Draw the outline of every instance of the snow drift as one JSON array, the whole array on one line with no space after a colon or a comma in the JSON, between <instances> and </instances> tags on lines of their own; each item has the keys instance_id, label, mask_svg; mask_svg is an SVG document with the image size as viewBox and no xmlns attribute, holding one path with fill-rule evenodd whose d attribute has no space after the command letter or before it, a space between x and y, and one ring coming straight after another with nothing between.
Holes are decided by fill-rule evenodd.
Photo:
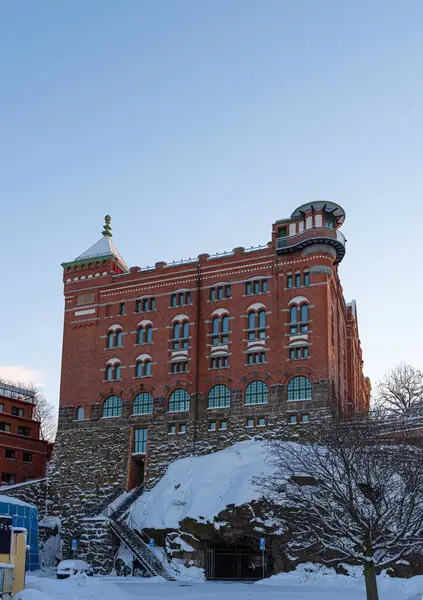
<instances>
[{"instance_id":1,"label":"snow drift","mask_svg":"<svg viewBox=\"0 0 423 600\"><path fill-rule=\"evenodd\" d=\"M143 494L132 506L130 516L135 524L140 528L170 529L177 528L181 520L188 517L205 522L213 522L214 518L230 504L239 506L260 497L260 491L251 483L254 477L273 473L273 467L269 464L268 451L265 441L251 440L237 443L226 449L208 455L183 458L172 463L164 476L152 490Z\"/></svg>"}]
</instances>

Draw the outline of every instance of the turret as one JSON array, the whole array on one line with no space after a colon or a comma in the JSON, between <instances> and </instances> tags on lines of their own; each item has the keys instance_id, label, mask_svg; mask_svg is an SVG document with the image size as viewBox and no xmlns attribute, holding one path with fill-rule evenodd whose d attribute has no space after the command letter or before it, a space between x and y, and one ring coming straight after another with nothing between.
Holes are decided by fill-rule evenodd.
<instances>
[{"instance_id":1,"label":"turret","mask_svg":"<svg viewBox=\"0 0 423 600\"><path fill-rule=\"evenodd\" d=\"M308 255L323 252L329 254L333 259L334 264L340 263L345 254L345 247L346 241L344 236L339 230L345 219L345 210L337 204L330 202L318 201L308 203L301 206L292 213L291 218L279 220L273 225L272 238L276 245L276 252L280 255L306 249L304 253Z\"/></svg>"},{"instance_id":2,"label":"turret","mask_svg":"<svg viewBox=\"0 0 423 600\"><path fill-rule=\"evenodd\" d=\"M73 281L83 280L104 275L125 273L129 272L129 268L112 241L111 217L106 215L101 238L93 245L79 256L72 261L62 263L64 270L64 282L69 283Z\"/></svg>"}]
</instances>

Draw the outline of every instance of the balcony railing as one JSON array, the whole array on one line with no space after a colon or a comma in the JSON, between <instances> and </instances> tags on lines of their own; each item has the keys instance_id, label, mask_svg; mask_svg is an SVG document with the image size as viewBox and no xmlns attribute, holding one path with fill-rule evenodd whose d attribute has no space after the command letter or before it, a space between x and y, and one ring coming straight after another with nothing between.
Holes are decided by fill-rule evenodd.
<instances>
[{"instance_id":1,"label":"balcony railing","mask_svg":"<svg viewBox=\"0 0 423 600\"><path fill-rule=\"evenodd\" d=\"M306 229L293 235L284 237L277 238L276 243L276 249L278 253L287 253L317 243L327 244L333 246L337 254L336 262L340 262L345 254L345 250L346 240L343 234L338 230L326 227L316 227L314 228Z\"/></svg>"}]
</instances>

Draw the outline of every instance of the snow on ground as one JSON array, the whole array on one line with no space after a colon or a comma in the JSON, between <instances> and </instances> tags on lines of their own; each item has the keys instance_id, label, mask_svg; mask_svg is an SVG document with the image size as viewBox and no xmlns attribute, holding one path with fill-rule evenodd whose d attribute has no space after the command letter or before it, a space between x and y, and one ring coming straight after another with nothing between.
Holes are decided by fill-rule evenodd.
<instances>
[{"instance_id":1,"label":"snow on ground","mask_svg":"<svg viewBox=\"0 0 423 600\"><path fill-rule=\"evenodd\" d=\"M176 528L181 520L187 516L202 520L213 522L215 516L230 504L241 505L259 497L260 493L252 482L253 477L273 473L273 468L269 465L266 443L256 440L252 440L237 443L224 450L202 456L184 458L171 463L165 475L150 492L146 492L132 504L130 513L132 520L140 527L161 528Z\"/></svg>"},{"instance_id":2,"label":"snow on ground","mask_svg":"<svg viewBox=\"0 0 423 600\"><path fill-rule=\"evenodd\" d=\"M239 582L206 582L198 583L198 570L186 569L183 581L167 582L161 578L141 579L143 578L95 577L76 576L66 580L60 580L30 576L26 579L28 588L16 596L14 600L132 600L136 599L151 600L279 600L348 600L365 600L364 582L358 570L354 570L351 577L338 575L331 569L302 565L296 572L280 574L254 584ZM415 577L409 580L391 578L383 574L378 579L381 600L422 600L423 588L423 576Z\"/></svg>"}]
</instances>

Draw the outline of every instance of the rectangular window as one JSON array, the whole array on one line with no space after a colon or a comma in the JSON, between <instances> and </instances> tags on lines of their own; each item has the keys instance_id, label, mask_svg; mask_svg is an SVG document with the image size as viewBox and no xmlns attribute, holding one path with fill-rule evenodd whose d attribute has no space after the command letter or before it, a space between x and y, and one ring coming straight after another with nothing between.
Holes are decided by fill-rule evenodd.
<instances>
[{"instance_id":1,"label":"rectangular window","mask_svg":"<svg viewBox=\"0 0 423 600\"><path fill-rule=\"evenodd\" d=\"M260 292L260 281L257 280L253 282L254 295L255 294L259 294Z\"/></svg>"},{"instance_id":2,"label":"rectangular window","mask_svg":"<svg viewBox=\"0 0 423 600\"><path fill-rule=\"evenodd\" d=\"M177 297L176 294L172 294L171 297L171 305L172 307L176 307L177 303L176 302Z\"/></svg>"},{"instance_id":3,"label":"rectangular window","mask_svg":"<svg viewBox=\"0 0 423 600\"><path fill-rule=\"evenodd\" d=\"M15 450L6 448L5 451L5 458L9 460L15 460Z\"/></svg>"},{"instance_id":4,"label":"rectangular window","mask_svg":"<svg viewBox=\"0 0 423 600\"><path fill-rule=\"evenodd\" d=\"M2 403L0 403L0 412L4 412L4 404Z\"/></svg>"},{"instance_id":5,"label":"rectangular window","mask_svg":"<svg viewBox=\"0 0 423 600\"><path fill-rule=\"evenodd\" d=\"M289 351L289 357L291 360L295 359L295 348L290 348Z\"/></svg>"},{"instance_id":6,"label":"rectangular window","mask_svg":"<svg viewBox=\"0 0 423 600\"><path fill-rule=\"evenodd\" d=\"M295 415L290 415L288 420L289 424L297 424L297 416Z\"/></svg>"},{"instance_id":7,"label":"rectangular window","mask_svg":"<svg viewBox=\"0 0 423 600\"><path fill-rule=\"evenodd\" d=\"M11 410L11 414L15 416L24 417L24 409L22 408L15 407L13 406Z\"/></svg>"},{"instance_id":8,"label":"rectangular window","mask_svg":"<svg viewBox=\"0 0 423 600\"><path fill-rule=\"evenodd\" d=\"M183 306L184 304L184 293L179 293L178 296L178 306Z\"/></svg>"},{"instance_id":9,"label":"rectangular window","mask_svg":"<svg viewBox=\"0 0 423 600\"><path fill-rule=\"evenodd\" d=\"M228 357L226 356L221 356L223 357L219 357L211 358L210 365L211 368L214 369L224 368L228 367Z\"/></svg>"},{"instance_id":10,"label":"rectangular window","mask_svg":"<svg viewBox=\"0 0 423 600\"><path fill-rule=\"evenodd\" d=\"M179 434L185 434L186 432L186 425L185 423L181 423L179 426Z\"/></svg>"},{"instance_id":11,"label":"rectangular window","mask_svg":"<svg viewBox=\"0 0 423 600\"><path fill-rule=\"evenodd\" d=\"M287 287L288 289L292 289L293 287L293 278L292 274L288 274L287 277Z\"/></svg>"},{"instance_id":12,"label":"rectangular window","mask_svg":"<svg viewBox=\"0 0 423 600\"><path fill-rule=\"evenodd\" d=\"M304 423L309 423L309 415L307 414L302 414L301 417L301 422Z\"/></svg>"},{"instance_id":13,"label":"rectangular window","mask_svg":"<svg viewBox=\"0 0 423 600\"><path fill-rule=\"evenodd\" d=\"M268 291L268 287L267 280L265 279L263 280L262 281L262 292L265 293Z\"/></svg>"},{"instance_id":14,"label":"rectangular window","mask_svg":"<svg viewBox=\"0 0 423 600\"><path fill-rule=\"evenodd\" d=\"M211 431L216 431L216 427L217 425L216 421L212 421L208 423L210 424L209 425L208 430Z\"/></svg>"},{"instance_id":15,"label":"rectangular window","mask_svg":"<svg viewBox=\"0 0 423 600\"><path fill-rule=\"evenodd\" d=\"M135 311L136 312L141 312L141 300L136 300Z\"/></svg>"},{"instance_id":16,"label":"rectangular window","mask_svg":"<svg viewBox=\"0 0 423 600\"><path fill-rule=\"evenodd\" d=\"M254 418L248 418L246 421L246 427L249 428L253 428L254 426Z\"/></svg>"},{"instance_id":17,"label":"rectangular window","mask_svg":"<svg viewBox=\"0 0 423 600\"><path fill-rule=\"evenodd\" d=\"M303 358L308 358L309 356L309 349L307 346L303 348Z\"/></svg>"},{"instance_id":18,"label":"rectangular window","mask_svg":"<svg viewBox=\"0 0 423 600\"><path fill-rule=\"evenodd\" d=\"M222 430L227 430L227 421L220 421L219 429Z\"/></svg>"},{"instance_id":19,"label":"rectangular window","mask_svg":"<svg viewBox=\"0 0 423 600\"><path fill-rule=\"evenodd\" d=\"M231 289L230 285L226 285L225 288L225 298L230 298L231 296Z\"/></svg>"},{"instance_id":20,"label":"rectangular window","mask_svg":"<svg viewBox=\"0 0 423 600\"><path fill-rule=\"evenodd\" d=\"M246 295L251 295L252 293L252 286L251 282L246 282Z\"/></svg>"},{"instance_id":21,"label":"rectangular window","mask_svg":"<svg viewBox=\"0 0 423 600\"><path fill-rule=\"evenodd\" d=\"M170 424L168 428L168 434L171 435L176 434L176 424Z\"/></svg>"},{"instance_id":22,"label":"rectangular window","mask_svg":"<svg viewBox=\"0 0 423 600\"><path fill-rule=\"evenodd\" d=\"M145 299L143 299L143 312L145 312L149 310L149 299L147 298Z\"/></svg>"},{"instance_id":23,"label":"rectangular window","mask_svg":"<svg viewBox=\"0 0 423 600\"><path fill-rule=\"evenodd\" d=\"M31 431L29 428L21 426L19 426L18 429L18 434L21 435L26 436L30 436L31 432ZM10 430L10 424L9 426L9 432Z\"/></svg>"},{"instance_id":24,"label":"rectangular window","mask_svg":"<svg viewBox=\"0 0 423 600\"><path fill-rule=\"evenodd\" d=\"M210 301L214 301L216 298L216 292L215 288L210 288Z\"/></svg>"},{"instance_id":25,"label":"rectangular window","mask_svg":"<svg viewBox=\"0 0 423 600\"><path fill-rule=\"evenodd\" d=\"M143 428L141 429L134 429L134 454L146 454L147 441L148 429Z\"/></svg>"},{"instance_id":26,"label":"rectangular window","mask_svg":"<svg viewBox=\"0 0 423 600\"><path fill-rule=\"evenodd\" d=\"M265 418L263 417L259 417L258 419L257 426L260 427L264 427L265 425Z\"/></svg>"},{"instance_id":27,"label":"rectangular window","mask_svg":"<svg viewBox=\"0 0 423 600\"><path fill-rule=\"evenodd\" d=\"M221 286L220 285L217 289L217 299L219 300L223 299L223 287Z\"/></svg>"},{"instance_id":28,"label":"rectangular window","mask_svg":"<svg viewBox=\"0 0 423 600\"><path fill-rule=\"evenodd\" d=\"M258 352L254 353L249 353L247 356L247 363L248 365L257 364L264 364L266 361L266 357L265 352Z\"/></svg>"},{"instance_id":29,"label":"rectangular window","mask_svg":"<svg viewBox=\"0 0 423 600\"><path fill-rule=\"evenodd\" d=\"M0 431L10 432L10 423L2 422L0 422Z\"/></svg>"},{"instance_id":30,"label":"rectangular window","mask_svg":"<svg viewBox=\"0 0 423 600\"><path fill-rule=\"evenodd\" d=\"M309 272L305 272L304 275L304 286L307 287L310 285L310 274Z\"/></svg>"},{"instance_id":31,"label":"rectangular window","mask_svg":"<svg viewBox=\"0 0 423 600\"><path fill-rule=\"evenodd\" d=\"M301 287L301 273L296 273L295 276L295 287Z\"/></svg>"},{"instance_id":32,"label":"rectangular window","mask_svg":"<svg viewBox=\"0 0 423 600\"><path fill-rule=\"evenodd\" d=\"M309 356L309 350L308 346L297 346L289 349L289 357L291 360L308 358Z\"/></svg>"},{"instance_id":33,"label":"rectangular window","mask_svg":"<svg viewBox=\"0 0 423 600\"><path fill-rule=\"evenodd\" d=\"M121 317L122 316L125 315L125 303L120 303L119 313Z\"/></svg>"},{"instance_id":34,"label":"rectangular window","mask_svg":"<svg viewBox=\"0 0 423 600\"><path fill-rule=\"evenodd\" d=\"M28 452L23 452L23 462L26 463L32 463L32 453Z\"/></svg>"},{"instance_id":35,"label":"rectangular window","mask_svg":"<svg viewBox=\"0 0 423 600\"><path fill-rule=\"evenodd\" d=\"M150 298L150 309L151 311L155 310L155 298L153 297L154 298Z\"/></svg>"},{"instance_id":36,"label":"rectangular window","mask_svg":"<svg viewBox=\"0 0 423 600\"><path fill-rule=\"evenodd\" d=\"M186 294L186 304L189 305L191 304L191 294L192 293L188 292Z\"/></svg>"},{"instance_id":37,"label":"rectangular window","mask_svg":"<svg viewBox=\"0 0 423 600\"><path fill-rule=\"evenodd\" d=\"M188 370L188 362L186 361L177 361L179 362L175 362L171 363L171 373L180 373L187 372Z\"/></svg>"},{"instance_id":38,"label":"rectangular window","mask_svg":"<svg viewBox=\"0 0 423 600\"><path fill-rule=\"evenodd\" d=\"M15 474L3 473L1 475L1 483L9 484L10 485L15 484L16 480Z\"/></svg>"}]
</instances>

